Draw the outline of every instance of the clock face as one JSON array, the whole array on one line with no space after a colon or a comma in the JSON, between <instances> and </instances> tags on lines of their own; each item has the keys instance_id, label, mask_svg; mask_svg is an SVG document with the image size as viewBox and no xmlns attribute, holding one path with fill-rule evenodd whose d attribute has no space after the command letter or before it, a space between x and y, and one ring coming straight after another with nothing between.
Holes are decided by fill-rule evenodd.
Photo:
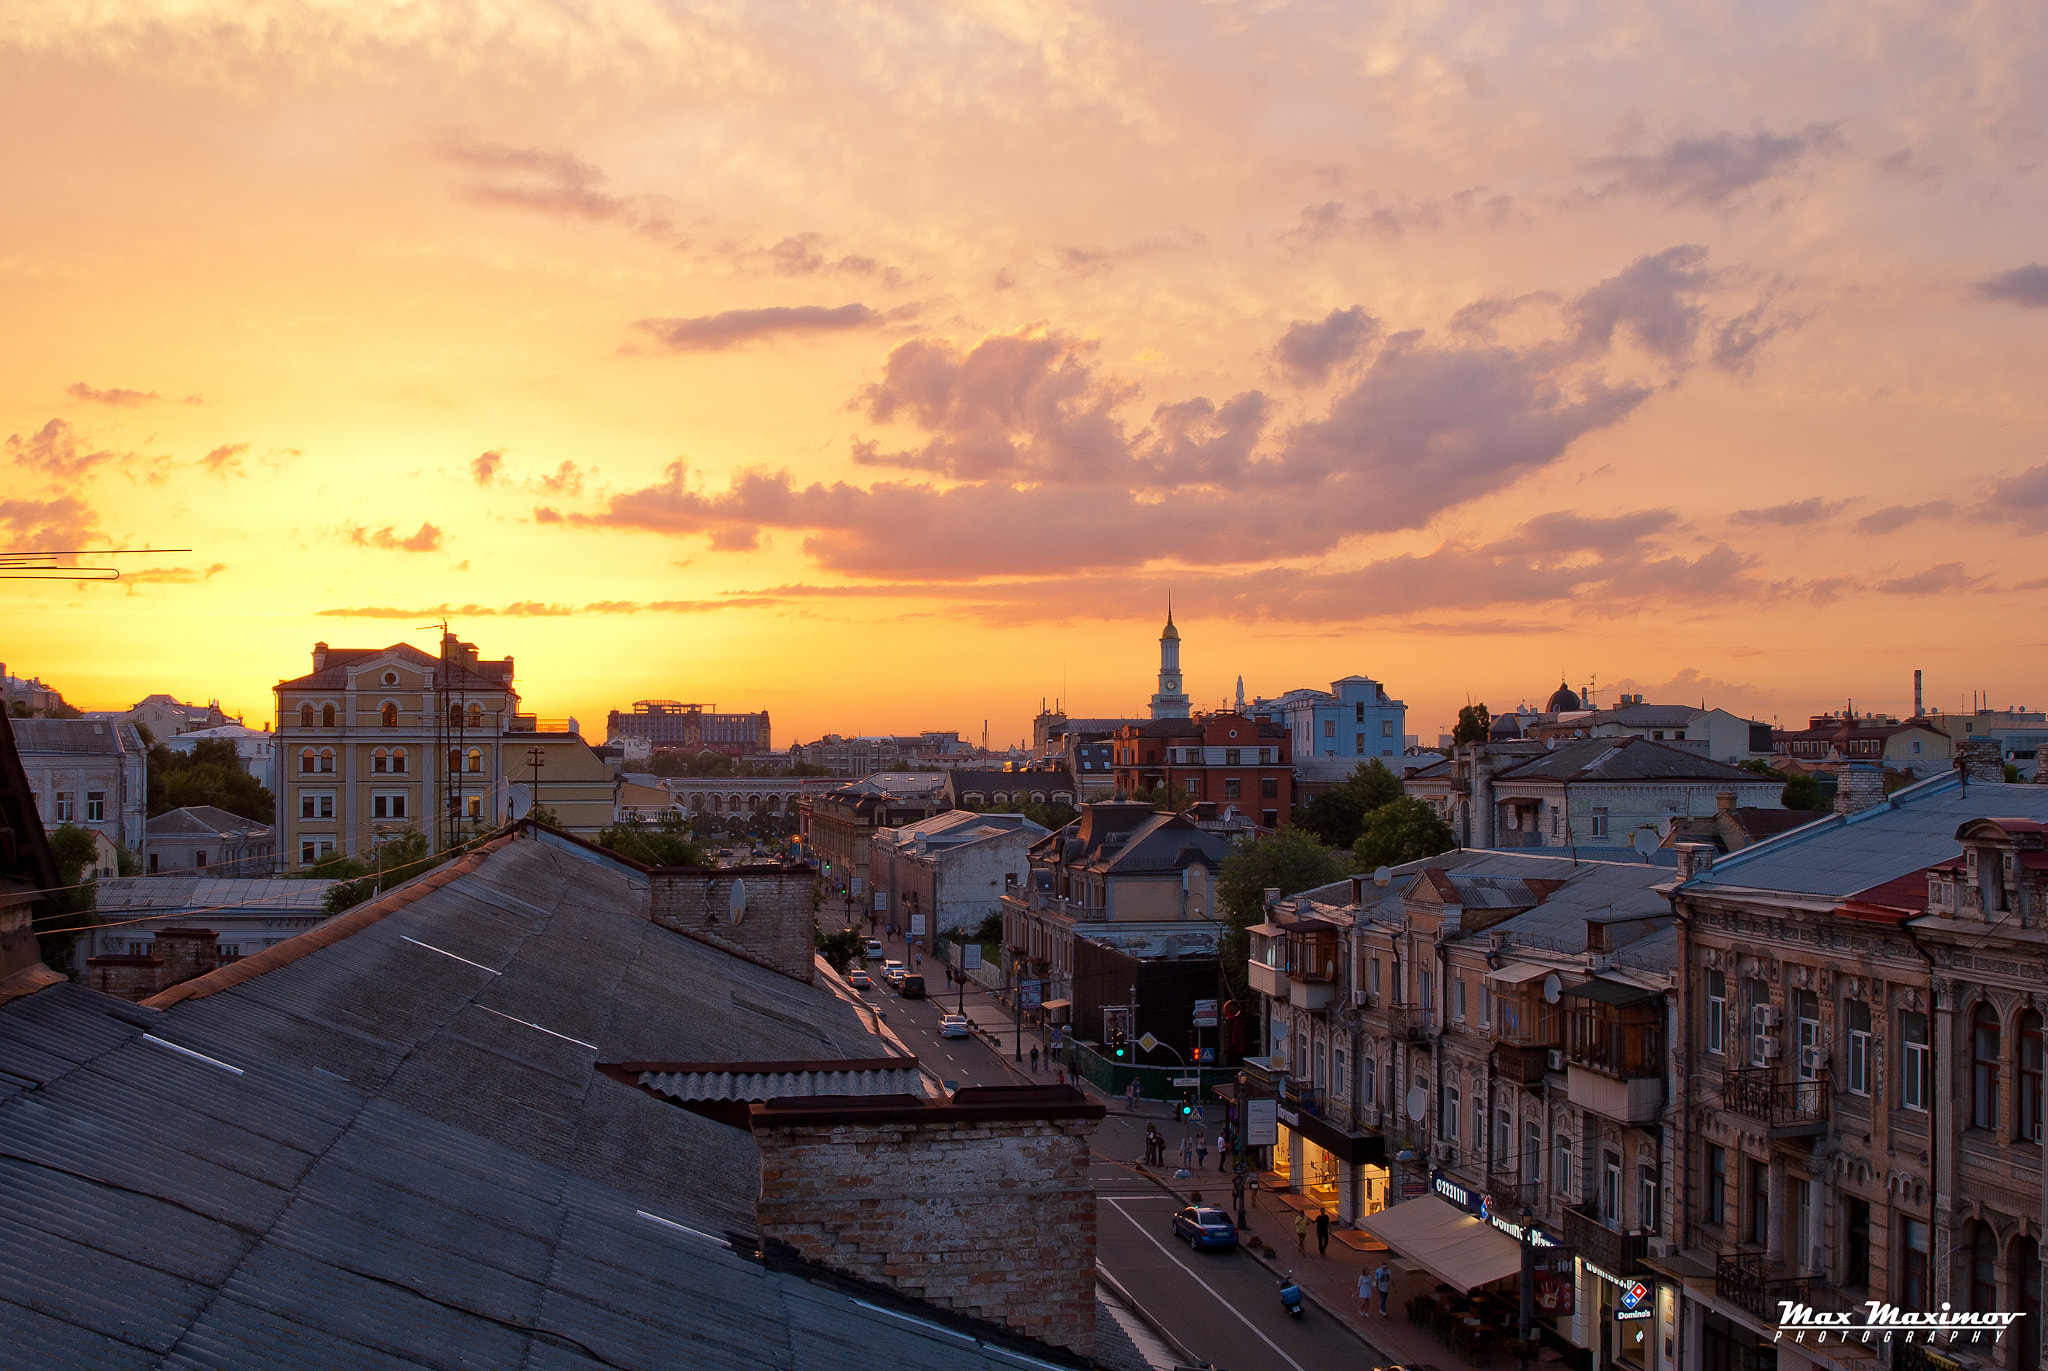
<instances>
[{"instance_id":1,"label":"clock face","mask_svg":"<svg viewBox=\"0 0 2048 1371\"><path fill-rule=\"evenodd\" d=\"M1177 677L1169 675L1164 678L1165 689L1167 693L1178 693L1180 687L1180 683Z\"/></svg>"}]
</instances>

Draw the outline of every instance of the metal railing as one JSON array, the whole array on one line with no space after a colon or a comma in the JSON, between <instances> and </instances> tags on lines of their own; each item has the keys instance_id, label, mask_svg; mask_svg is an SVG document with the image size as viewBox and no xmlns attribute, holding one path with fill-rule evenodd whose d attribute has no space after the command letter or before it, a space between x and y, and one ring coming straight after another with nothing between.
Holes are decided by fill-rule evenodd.
<instances>
[{"instance_id":1,"label":"metal railing","mask_svg":"<svg viewBox=\"0 0 2048 1371\"><path fill-rule=\"evenodd\" d=\"M1529 1046L1497 1041L1492 1048L1495 1069L1498 1076L1520 1085L1540 1084L1547 1069L1551 1049L1547 1046Z\"/></svg>"},{"instance_id":2,"label":"metal railing","mask_svg":"<svg viewBox=\"0 0 2048 1371\"><path fill-rule=\"evenodd\" d=\"M1431 1013L1414 1006L1394 1005L1385 1009L1388 1036L1395 1041L1421 1041L1428 1036Z\"/></svg>"},{"instance_id":3,"label":"metal railing","mask_svg":"<svg viewBox=\"0 0 2048 1371\"><path fill-rule=\"evenodd\" d=\"M1724 1074L1721 1090L1723 1105L1727 1110L1761 1122L1773 1130L1785 1130L1783 1135L1823 1132L1830 1117L1826 1073L1821 1071L1814 1080L1778 1081L1771 1067L1730 1071Z\"/></svg>"},{"instance_id":4,"label":"metal railing","mask_svg":"<svg viewBox=\"0 0 2048 1371\"><path fill-rule=\"evenodd\" d=\"M1628 1278L1640 1272L1642 1259L1647 1255L1647 1235L1640 1233L1626 1234L1609 1227L1593 1212L1582 1206L1567 1206L1563 1211L1563 1235L1567 1244L1574 1247L1585 1260L1593 1262L1617 1278Z\"/></svg>"},{"instance_id":5,"label":"metal railing","mask_svg":"<svg viewBox=\"0 0 2048 1371\"><path fill-rule=\"evenodd\" d=\"M1715 1296L1743 1309L1761 1320L1777 1320L1782 1302L1791 1301L1824 1311L1837 1311L1851 1307L1849 1300L1819 1276L1773 1272L1763 1251L1738 1251L1718 1256L1715 1274Z\"/></svg>"}]
</instances>

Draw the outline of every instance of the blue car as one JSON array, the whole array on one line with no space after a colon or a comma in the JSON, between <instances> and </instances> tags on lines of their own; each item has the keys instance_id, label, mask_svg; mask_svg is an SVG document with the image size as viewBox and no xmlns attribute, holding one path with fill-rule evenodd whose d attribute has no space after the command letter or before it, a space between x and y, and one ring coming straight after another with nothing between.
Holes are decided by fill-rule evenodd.
<instances>
[{"instance_id":1,"label":"blue car","mask_svg":"<svg viewBox=\"0 0 2048 1371\"><path fill-rule=\"evenodd\" d=\"M1230 1249L1237 1246L1238 1236L1235 1226L1226 1212L1215 1208L1190 1206L1173 1215L1172 1225L1175 1236L1186 1241L1195 1249L1208 1248Z\"/></svg>"}]
</instances>

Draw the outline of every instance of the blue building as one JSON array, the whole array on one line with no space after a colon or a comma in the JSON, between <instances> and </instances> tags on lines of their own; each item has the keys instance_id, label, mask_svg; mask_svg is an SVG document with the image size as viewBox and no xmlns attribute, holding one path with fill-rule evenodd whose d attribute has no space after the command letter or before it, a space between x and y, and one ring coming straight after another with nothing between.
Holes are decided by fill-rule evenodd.
<instances>
[{"instance_id":1,"label":"blue building","mask_svg":"<svg viewBox=\"0 0 2048 1371\"><path fill-rule=\"evenodd\" d=\"M1246 711L1257 720L1281 723L1291 732L1294 759L1333 757L1352 759L1379 758L1388 760L1402 756L1406 746L1405 703L1390 697L1383 685L1367 677L1355 675L1332 682L1329 691L1299 688L1272 699L1255 699Z\"/></svg>"}]
</instances>

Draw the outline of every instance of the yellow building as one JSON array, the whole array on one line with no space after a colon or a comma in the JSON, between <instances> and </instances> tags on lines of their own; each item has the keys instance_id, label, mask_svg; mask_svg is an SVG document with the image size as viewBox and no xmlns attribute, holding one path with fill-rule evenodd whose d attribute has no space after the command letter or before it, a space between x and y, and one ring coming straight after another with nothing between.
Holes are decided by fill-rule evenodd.
<instances>
[{"instance_id":1,"label":"yellow building","mask_svg":"<svg viewBox=\"0 0 2048 1371\"><path fill-rule=\"evenodd\" d=\"M277 683L280 852L286 870L302 869L332 855L364 857L382 843L415 831L425 833L436 850L525 814L535 798L568 831L593 835L612 820L613 782L607 766L565 722L520 713L511 660L480 660L475 647L447 634L439 658L403 642L379 649L334 649L315 643L310 674Z\"/></svg>"}]
</instances>

